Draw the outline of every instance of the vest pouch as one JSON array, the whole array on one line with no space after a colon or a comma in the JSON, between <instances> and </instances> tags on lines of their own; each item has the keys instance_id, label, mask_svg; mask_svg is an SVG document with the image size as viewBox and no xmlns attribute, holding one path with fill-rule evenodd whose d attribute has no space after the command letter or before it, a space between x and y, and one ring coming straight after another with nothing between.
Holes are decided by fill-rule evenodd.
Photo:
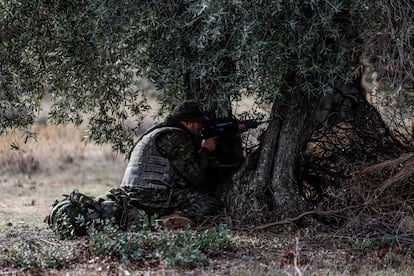
<instances>
[{"instance_id":1,"label":"vest pouch","mask_svg":"<svg viewBox=\"0 0 414 276\"><path fill-rule=\"evenodd\" d=\"M159 186L159 184L157 185L155 184L159 183L164 185L167 187L172 188L174 187L174 183L175 177L173 174L167 173L147 172L143 172L141 176L141 179L149 182L154 184L154 186Z\"/></svg>"},{"instance_id":2,"label":"vest pouch","mask_svg":"<svg viewBox=\"0 0 414 276\"><path fill-rule=\"evenodd\" d=\"M146 180L151 183L155 186L159 186L159 182L170 188L174 188L175 175L171 169L171 165L167 158L154 156L150 156L146 158L146 163L141 166L142 170L141 179Z\"/></svg>"}]
</instances>

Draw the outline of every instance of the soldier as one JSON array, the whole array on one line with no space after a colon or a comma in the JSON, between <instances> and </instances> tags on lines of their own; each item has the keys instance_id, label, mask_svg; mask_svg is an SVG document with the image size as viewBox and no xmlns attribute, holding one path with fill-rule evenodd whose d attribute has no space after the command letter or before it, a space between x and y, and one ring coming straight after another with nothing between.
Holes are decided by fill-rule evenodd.
<instances>
[{"instance_id":1,"label":"soldier","mask_svg":"<svg viewBox=\"0 0 414 276\"><path fill-rule=\"evenodd\" d=\"M200 128L208 120L201 111L197 103L193 101L185 101L180 105L166 118L165 122L149 129L140 139L131 153L128 165L121 183L121 188L127 190L134 190L134 205L150 214L155 213L161 216L174 213L178 211L192 220L198 221L206 216L215 214L221 209L221 203L214 197L207 194L210 183L205 182L210 153L216 149L215 138L200 140L199 135Z\"/></svg>"},{"instance_id":2,"label":"soldier","mask_svg":"<svg viewBox=\"0 0 414 276\"><path fill-rule=\"evenodd\" d=\"M53 231L62 238L73 236L87 235L87 226L92 225L99 228L101 222L108 219L124 228L133 227L139 227L142 222L142 212L152 215L156 214L167 227L177 227L200 221L207 216L216 214L223 208L219 200L210 193L215 187L206 181L210 154L215 150L216 144L214 137L200 141L199 130L208 119L204 116L196 102L192 101L185 101L180 105L168 116L164 122L153 127L144 133L137 143L130 155L129 161L119 188L111 189L105 198L96 199L84 195L75 190L62 201L56 202L47 220Z\"/></svg>"}]
</instances>

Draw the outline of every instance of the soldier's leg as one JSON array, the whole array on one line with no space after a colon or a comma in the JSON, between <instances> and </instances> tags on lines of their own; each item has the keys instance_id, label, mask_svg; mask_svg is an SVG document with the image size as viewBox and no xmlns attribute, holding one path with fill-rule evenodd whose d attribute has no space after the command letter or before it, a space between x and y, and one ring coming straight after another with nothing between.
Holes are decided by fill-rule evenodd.
<instances>
[{"instance_id":1,"label":"soldier's leg","mask_svg":"<svg viewBox=\"0 0 414 276\"><path fill-rule=\"evenodd\" d=\"M219 213L223 208L223 206L220 201L216 198L212 196L187 189L177 190L174 193L177 202L180 202L180 206L176 209L183 212L184 214L195 222L203 220L205 217L215 215Z\"/></svg>"},{"instance_id":2,"label":"soldier's leg","mask_svg":"<svg viewBox=\"0 0 414 276\"><path fill-rule=\"evenodd\" d=\"M181 211L192 220L197 221L201 220L206 216L217 214L223 207L218 199L209 195L186 189L168 189L164 190L152 189L145 189L134 187L124 187L116 189L125 191L128 196L128 205L141 209L151 215L156 214L159 216L169 215L177 211Z\"/></svg>"}]
</instances>

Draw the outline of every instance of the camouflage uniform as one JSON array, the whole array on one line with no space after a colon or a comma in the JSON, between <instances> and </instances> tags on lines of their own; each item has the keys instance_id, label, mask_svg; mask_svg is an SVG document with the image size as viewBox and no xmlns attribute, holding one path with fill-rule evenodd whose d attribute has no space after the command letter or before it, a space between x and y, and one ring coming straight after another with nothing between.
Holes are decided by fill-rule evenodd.
<instances>
[{"instance_id":1,"label":"camouflage uniform","mask_svg":"<svg viewBox=\"0 0 414 276\"><path fill-rule=\"evenodd\" d=\"M80 235L85 235L89 226L100 227L102 221L109 219L124 228L133 225L139 226L142 221L142 210L151 215L156 214L161 216L180 211L196 222L206 216L216 214L222 207L220 200L206 193L212 188L205 180L209 162L209 151L201 147L201 141L179 122L186 121L203 122L204 118L195 102L185 103L177 108L165 122L150 129L140 139L131 154L129 163L119 188L112 189L105 199L101 198L96 200L80 193L76 190L61 201L56 201L48 217L47 221L54 232L63 238Z\"/></svg>"},{"instance_id":2,"label":"camouflage uniform","mask_svg":"<svg viewBox=\"0 0 414 276\"><path fill-rule=\"evenodd\" d=\"M185 215L194 220L199 220L207 215L216 214L221 207L220 202L215 198L205 193L208 189L208 183L204 183L208 166L209 158L209 150L200 147L200 140L192 135L186 128L177 123L167 122L156 127L142 137L131 154L130 160L121 183L121 189L126 190L133 205L150 213L156 213L160 215L170 214L177 210L182 211Z\"/></svg>"}]
</instances>

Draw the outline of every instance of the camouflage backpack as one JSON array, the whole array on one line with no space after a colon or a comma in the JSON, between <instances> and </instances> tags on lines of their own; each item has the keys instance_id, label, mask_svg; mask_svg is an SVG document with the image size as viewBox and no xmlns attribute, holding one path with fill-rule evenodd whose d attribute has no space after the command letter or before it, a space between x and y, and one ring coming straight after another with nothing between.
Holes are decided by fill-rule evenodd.
<instances>
[{"instance_id":1,"label":"camouflage backpack","mask_svg":"<svg viewBox=\"0 0 414 276\"><path fill-rule=\"evenodd\" d=\"M105 221L109 220L114 223L119 224L123 211L122 207L117 202L104 199L96 200L92 197L84 195L77 190L75 190L70 194L65 196L63 200L55 202L50 213L45 220L49 225L53 232L61 239L65 239L77 236L82 236L87 235L87 231L90 226L97 228Z\"/></svg>"},{"instance_id":2,"label":"camouflage backpack","mask_svg":"<svg viewBox=\"0 0 414 276\"><path fill-rule=\"evenodd\" d=\"M92 227L99 231L105 223L112 223L118 225L122 229L126 229L131 226L135 229L139 229L142 224L145 212L135 207L130 205L130 195L121 188L117 188L111 190L105 199L101 198L97 199L83 194L76 189L70 194L65 196L63 200L55 202L51 211L45 220L54 233L61 239L69 239L78 236L84 236L88 234L88 229Z\"/></svg>"}]
</instances>

